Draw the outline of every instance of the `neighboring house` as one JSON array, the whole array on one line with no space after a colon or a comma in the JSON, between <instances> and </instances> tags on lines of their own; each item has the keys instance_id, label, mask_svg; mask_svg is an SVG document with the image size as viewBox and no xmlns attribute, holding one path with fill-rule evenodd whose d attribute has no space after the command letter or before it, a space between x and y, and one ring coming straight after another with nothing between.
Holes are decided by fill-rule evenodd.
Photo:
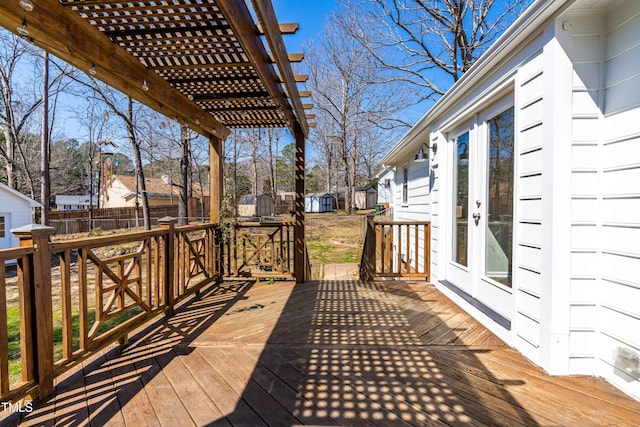
<instances>
[{"instance_id":1,"label":"neighboring house","mask_svg":"<svg viewBox=\"0 0 640 427\"><path fill-rule=\"evenodd\" d=\"M395 193L395 168L391 167L384 167L383 170L376 175L378 179L377 204L392 203L393 201L393 197Z\"/></svg>"},{"instance_id":2,"label":"neighboring house","mask_svg":"<svg viewBox=\"0 0 640 427\"><path fill-rule=\"evenodd\" d=\"M357 188L355 192L355 197L354 206L358 209L370 209L374 208L377 203L377 189L371 186L366 186Z\"/></svg>"},{"instance_id":3,"label":"neighboring house","mask_svg":"<svg viewBox=\"0 0 640 427\"><path fill-rule=\"evenodd\" d=\"M34 223L34 212L35 208L42 208L41 204L6 185L0 183L0 249L5 249L19 246L19 239L12 234L11 230L30 224Z\"/></svg>"},{"instance_id":4,"label":"neighboring house","mask_svg":"<svg viewBox=\"0 0 640 427\"><path fill-rule=\"evenodd\" d=\"M394 220L430 220L432 225L430 246L432 282L441 290L501 338L553 375L599 375L640 400L640 189L640 1L544 0L535 2L476 63L381 160L389 172L395 167L393 203ZM420 148L432 157L425 162L416 162Z\"/></svg>"},{"instance_id":5,"label":"neighboring house","mask_svg":"<svg viewBox=\"0 0 640 427\"><path fill-rule=\"evenodd\" d=\"M275 207L275 203L271 195L265 194L257 195L250 194L241 196L238 207L238 216L243 217L270 216L276 214Z\"/></svg>"},{"instance_id":6,"label":"neighboring house","mask_svg":"<svg viewBox=\"0 0 640 427\"><path fill-rule=\"evenodd\" d=\"M83 210L87 210L89 207L89 202L90 198L89 195L56 195L55 199L56 207L57 211ZM93 207L97 209L98 203L98 196L93 196L92 201Z\"/></svg>"},{"instance_id":7,"label":"neighboring house","mask_svg":"<svg viewBox=\"0 0 640 427\"><path fill-rule=\"evenodd\" d=\"M305 196L305 212L310 213L320 213L333 212L333 203L332 196L327 193L310 193Z\"/></svg>"},{"instance_id":8,"label":"neighboring house","mask_svg":"<svg viewBox=\"0 0 640 427\"><path fill-rule=\"evenodd\" d=\"M142 206L141 189L137 188L135 176L119 175L114 175L110 178L109 183L106 187L101 189L100 200L100 207L105 208L132 207L136 206L136 199L138 199L138 204ZM155 178L145 178L145 184L149 206L156 206L175 205L179 204L180 189L178 185L170 182L167 176L163 176L161 179ZM192 193L194 198L207 197L209 194L206 188L202 192L199 183L193 183Z\"/></svg>"}]
</instances>

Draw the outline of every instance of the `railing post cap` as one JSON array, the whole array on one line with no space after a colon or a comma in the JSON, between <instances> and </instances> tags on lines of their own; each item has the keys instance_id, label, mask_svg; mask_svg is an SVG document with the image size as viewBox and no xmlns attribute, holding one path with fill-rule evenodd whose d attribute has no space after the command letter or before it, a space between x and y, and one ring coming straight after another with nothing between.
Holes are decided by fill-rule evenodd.
<instances>
[{"instance_id":1,"label":"railing post cap","mask_svg":"<svg viewBox=\"0 0 640 427\"><path fill-rule=\"evenodd\" d=\"M169 224L173 224L177 223L178 219L179 218L168 216L161 218L158 219L158 223L162 225Z\"/></svg>"},{"instance_id":2,"label":"railing post cap","mask_svg":"<svg viewBox=\"0 0 640 427\"><path fill-rule=\"evenodd\" d=\"M39 224L29 224L24 226L13 229L11 229L11 232L18 237L30 237L36 235L48 235L54 233L54 227L46 226Z\"/></svg>"}]
</instances>

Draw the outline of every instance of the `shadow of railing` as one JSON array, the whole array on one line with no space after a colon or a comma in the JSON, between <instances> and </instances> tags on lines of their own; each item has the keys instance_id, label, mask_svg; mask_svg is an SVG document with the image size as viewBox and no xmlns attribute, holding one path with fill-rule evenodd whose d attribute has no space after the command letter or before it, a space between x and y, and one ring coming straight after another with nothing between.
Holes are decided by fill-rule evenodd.
<instances>
[{"instance_id":1,"label":"shadow of railing","mask_svg":"<svg viewBox=\"0 0 640 427\"><path fill-rule=\"evenodd\" d=\"M519 379L497 379L476 357L477 352L492 351L490 347L468 347L457 335L462 331L449 328L440 316L451 306L442 306L444 299L430 300L428 294L420 295L401 283L370 283L350 281L324 281L300 285L294 288L259 358L237 409L245 412L248 404L267 425L291 426L303 424L324 425L521 425L534 426L538 424L502 385L523 384ZM270 404L264 401L266 395L278 402ZM225 419L232 420L235 414L231 412Z\"/></svg>"},{"instance_id":2,"label":"shadow of railing","mask_svg":"<svg viewBox=\"0 0 640 427\"><path fill-rule=\"evenodd\" d=\"M127 422L145 426L151 419L140 399L148 399L143 390L174 358L192 351L188 345L231 309L238 302L246 299L245 295L254 284L255 280L229 280L205 288L198 294L177 307L172 316L158 319L131 337L131 341L134 345L107 349L89 363L85 362L81 369L75 370L69 377L59 380L54 393L45 400L33 402L33 411L14 414L0 421L0 425L15 425L19 423L27 425L103 425L123 420L120 411L124 405L140 406L140 411L129 411L129 415L138 418ZM172 407L167 404L167 411Z\"/></svg>"},{"instance_id":3,"label":"shadow of railing","mask_svg":"<svg viewBox=\"0 0 640 427\"><path fill-rule=\"evenodd\" d=\"M153 420L177 424L290 426L303 424L324 425L537 425L536 421L511 395L506 387L524 383L516 378L498 378L479 360L478 353L494 351L491 346L469 346L460 337L472 322L452 322L453 328L446 321L454 316L465 317L431 287L423 292L421 286L398 282L374 283L347 281L327 281L270 288L262 287L250 292L254 281L231 281L205 288L199 297L187 301L177 309L174 316L162 319L132 337L136 344L111 350L58 384L51 400L37 403L33 412L22 416L22 421L29 425L102 425L112 423L146 425ZM188 355L190 368L200 362L202 366L180 381L179 364L172 361ZM255 340L233 340L236 334L249 334L273 314L273 321L261 325L271 332L256 332ZM273 302L272 291L288 297L285 303ZM199 390L211 396L211 403L200 395L194 396L187 390ZM194 405L203 410L200 423L191 411ZM268 303L280 307L280 313L264 310ZM183 387L178 402L172 387ZM241 333L232 328L238 322L245 325Z\"/></svg>"}]
</instances>

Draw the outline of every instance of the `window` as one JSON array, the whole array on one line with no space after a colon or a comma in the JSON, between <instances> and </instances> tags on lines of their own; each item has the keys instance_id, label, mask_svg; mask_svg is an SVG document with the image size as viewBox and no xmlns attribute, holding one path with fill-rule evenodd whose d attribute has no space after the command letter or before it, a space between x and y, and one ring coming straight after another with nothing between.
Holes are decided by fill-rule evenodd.
<instances>
[{"instance_id":1,"label":"window","mask_svg":"<svg viewBox=\"0 0 640 427\"><path fill-rule=\"evenodd\" d=\"M0 238L4 238L6 234L5 231L5 218L4 216L0 216Z\"/></svg>"},{"instance_id":2,"label":"window","mask_svg":"<svg viewBox=\"0 0 640 427\"><path fill-rule=\"evenodd\" d=\"M402 195L402 203L407 205L408 201L408 181L409 179L408 168L404 168L403 170L403 174Z\"/></svg>"},{"instance_id":3,"label":"window","mask_svg":"<svg viewBox=\"0 0 640 427\"><path fill-rule=\"evenodd\" d=\"M509 108L488 121L487 191L487 211L485 247L485 275L490 278L507 286L512 287L513 224L514 192L514 108Z\"/></svg>"},{"instance_id":4,"label":"window","mask_svg":"<svg viewBox=\"0 0 640 427\"><path fill-rule=\"evenodd\" d=\"M453 170L454 174L453 184L454 186L453 191L455 207L454 214L455 232L453 236L453 260L457 263L464 266L468 266L468 214L469 180L469 131L455 138L455 150L456 156Z\"/></svg>"}]
</instances>

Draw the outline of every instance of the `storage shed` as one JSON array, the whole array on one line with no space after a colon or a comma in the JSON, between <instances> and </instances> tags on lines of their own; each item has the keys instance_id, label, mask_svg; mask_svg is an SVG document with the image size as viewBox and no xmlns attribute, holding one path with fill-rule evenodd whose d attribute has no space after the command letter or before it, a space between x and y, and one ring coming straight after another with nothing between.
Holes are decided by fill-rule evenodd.
<instances>
[{"instance_id":1,"label":"storage shed","mask_svg":"<svg viewBox=\"0 0 640 427\"><path fill-rule=\"evenodd\" d=\"M333 211L332 198L330 194L326 193L312 193L305 196L305 212L312 213L318 213L331 212Z\"/></svg>"},{"instance_id":2,"label":"storage shed","mask_svg":"<svg viewBox=\"0 0 640 427\"><path fill-rule=\"evenodd\" d=\"M357 209L370 209L374 208L377 202L378 193L377 189L369 185L370 186L360 187L356 189L355 196L354 204Z\"/></svg>"},{"instance_id":3,"label":"storage shed","mask_svg":"<svg viewBox=\"0 0 640 427\"><path fill-rule=\"evenodd\" d=\"M258 195L251 194L240 197L238 208L238 216L243 217L268 216L276 214L275 207L275 203L273 199L270 195L266 194Z\"/></svg>"}]
</instances>

